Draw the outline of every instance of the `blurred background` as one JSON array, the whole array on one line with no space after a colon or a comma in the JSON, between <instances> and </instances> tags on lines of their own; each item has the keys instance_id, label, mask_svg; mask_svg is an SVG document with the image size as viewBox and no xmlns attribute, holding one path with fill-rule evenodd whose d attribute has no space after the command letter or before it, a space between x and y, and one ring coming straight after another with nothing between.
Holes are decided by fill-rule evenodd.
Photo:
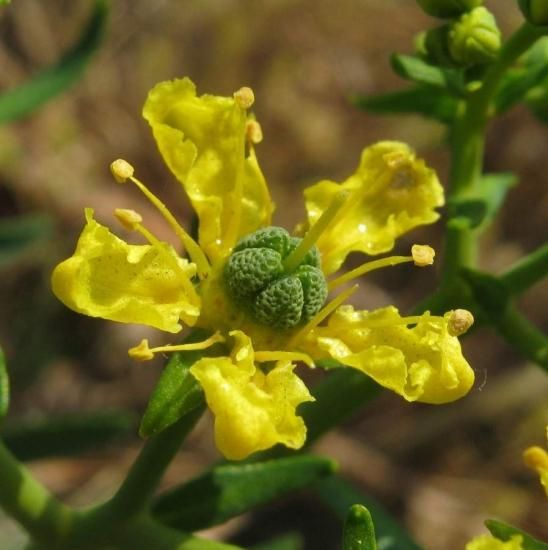
<instances>
[{"instance_id":1,"label":"blurred background","mask_svg":"<svg viewBox=\"0 0 548 550\"><path fill-rule=\"evenodd\" d=\"M141 447L135 429L163 362L133 363L126 351L143 337L160 344L164 337L155 331L78 316L57 302L48 287L52 266L71 254L83 224L83 207L93 207L99 220L123 236L112 213L115 207L138 209L153 232L176 245L163 220L134 189L114 184L107 167L114 158L126 158L187 226L192 216L181 188L163 164L140 112L148 90L157 82L186 75L194 80L200 93L228 95L245 84L255 90L254 110L266 136L257 152L277 207L275 223L290 228L303 219L302 188L323 178L341 181L356 169L362 147L381 139L400 139L411 144L446 181L448 158L442 126L414 116L380 117L358 111L349 101L353 94L372 94L404 87L389 67L391 52L411 53L414 34L437 23L423 14L413 0L195 0L179 1L120 0L112 2L106 37L80 80L71 88L23 120L0 126L0 225L20 219L17 231L34 236L21 252L0 256L0 339L11 374L12 404L4 432L8 443L46 485L70 504L83 505L109 496ZM546 500L535 476L522 465L521 452L528 444L543 444L548 410L548 379L539 368L522 361L492 330L479 329L463 341L465 353L476 372L476 386L464 400L447 406L411 405L387 391L338 430L325 436L314 449L339 461L343 474L364 492L377 498L426 549L461 549L465 541L484 531L482 524L486 517L499 517L540 537L548 537ZM487 146L486 171L516 171L521 183L511 191L499 218L482 240L481 267L498 272L545 241L548 215L546 160L548 133L524 108L516 108L492 125ZM16 0L0 10L0 90L9 90L56 61L79 37L93 7L89 0ZM248 546L285 531L301 531L307 549L338 548L341 525L327 507L306 491L211 530L207 535ZM361 284L357 305L370 309L393 303L406 313L435 286L436 270L416 270L402 266L370 275ZM203 465L220 459L213 445L210 417L203 418L164 479L166 487L202 471ZM60 441L56 434L69 428L77 411L88 413L91 431L112 430L112 444L96 449L77 439ZM548 284L534 286L521 300L522 311L539 326L547 327ZM522 22L514 0L487 1L506 36ZM398 242L395 252L405 254L413 242L427 242L440 247L442 223L415 231ZM3 549L19 548L23 539L14 522L0 515L0 539Z\"/></svg>"}]
</instances>

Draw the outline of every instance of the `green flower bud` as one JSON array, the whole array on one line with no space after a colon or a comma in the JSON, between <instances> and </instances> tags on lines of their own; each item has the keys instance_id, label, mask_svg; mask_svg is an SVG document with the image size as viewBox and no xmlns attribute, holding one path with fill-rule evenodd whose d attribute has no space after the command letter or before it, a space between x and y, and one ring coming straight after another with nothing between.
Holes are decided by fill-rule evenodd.
<instances>
[{"instance_id":1,"label":"green flower bud","mask_svg":"<svg viewBox=\"0 0 548 550\"><path fill-rule=\"evenodd\" d=\"M449 50L449 34L450 28L448 24L437 28L431 29L425 33L421 44L420 42L416 45L418 53L427 61L438 66L450 67L455 65L454 61Z\"/></svg>"},{"instance_id":2,"label":"green flower bud","mask_svg":"<svg viewBox=\"0 0 548 550\"><path fill-rule=\"evenodd\" d=\"M501 46L501 34L493 15L485 7L479 7L463 15L459 20L452 24L449 34L449 50L454 61L464 66L488 63L495 58Z\"/></svg>"},{"instance_id":3,"label":"green flower bud","mask_svg":"<svg viewBox=\"0 0 548 550\"><path fill-rule=\"evenodd\" d=\"M518 0L520 8L528 22L537 26L544 26L548 25L548 0Z\"/></svg>"},{"instance_id":4,"label":"green flower bud","mask_svg":"<svg viewBox=\"0 0 548 550\"><path fill-rule=\"evenodd\" d=\"M432 16L440 18L452 18L457 17L464 13L482 5L483 0L417 0L418 3L426 13Z\"/></svg>"},{"instance_id":5,"label":"green flower bud","mask_svg":"<svg viewBox=\"0 0 548 550\"><path fill-rule=\"evenodd\" d=\"M302 239L290 236L282 227L268 227L257 231L241 239L234 249L224 269L225 282L229 293L235 302L242 307L258 322L277 328L286 329L308 321L321 309L327 297L327 286L323 273L320 268L320 256L316 245L310 249L298 267L291 274L284 271L283 261L299 244Z\"/></svg>"}]
</instances>

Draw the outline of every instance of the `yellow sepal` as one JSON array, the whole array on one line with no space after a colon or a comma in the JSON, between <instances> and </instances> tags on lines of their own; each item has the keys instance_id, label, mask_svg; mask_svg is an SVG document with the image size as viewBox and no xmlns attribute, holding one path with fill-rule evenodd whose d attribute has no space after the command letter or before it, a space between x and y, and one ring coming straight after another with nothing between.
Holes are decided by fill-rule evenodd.
<instances>
[{"instance_id":1,"label":"yellow sepal","mask_svg":"<svg viewBox=\"0 0 548 550\"><path fill-rule=\"evenodd\" d=\"M253 150L246 154L247 111L233 98L208 95L196 96L196 87L189 78L159 83L151 90L143 109L143 116L150 124L159 149L166 163L185 189L199 218L199 243L213 262L226 256L240 237L270 223L273 207L266 184Z\"/></svg>"},{"instance_id":2,"label":"yellow sepal","mask_svg":"<svg viewBox=\"0 0 548 550\"><path fill-rule=\"evenodd\" d=\"M304 444L306 437L306 427L301 417L297 416L296 409L300 403L314 400L301 380L293 372L295 365L287 360L278 361L267 374L255 366L254 352L250 338L242 331L231 331L231 335L237 340L230 357L202 358L191 367L191 372L203 387L209 407L215 416L215 437L217 447L226 458L233 460L241 460L255 452L269 448L278 443L297 450Z\"/></svg>"},{"instance_id":3,"label":"yellow sepal","mask_svg":"<svg viewBox=\"0 0 548 550\"><path fill-rule=\"evenodd\" d=\"M305 339L304 348L313 358L330 357L345 365L362 371L381 385L397 393L409 401L417 401L434 404L440 404L453 401L467 394L474 382L474 373L462 354L459 340L447 332L448 317L431 317L427 314L423 315L416 326L409 328L402 320L397 309L392 306L373 311L355 311L351 305L338 308L330 318L327 326L317 328Z\"/></svg>"},{"instance_id":4,"label":"yellow sepal","mask_svg":"<svg viewBox=\"0 0 548 550\"><path fill-rule=\"evenodd\" d=\"M354 174L341 184L332 181L324 180L304 190L309 225L313 225L342 189L348 191L351 195L330 227L323 233L317 243L322 255L322 268L326 274L336 271L350 252L359 251L372 255L383 253L392 249L396 238L417 226L434 222L440 217L435 208L444 204L443 190L434 171L427 166L422 159L418 159L410 148L404 143L383 140L363 150L360 164Z\"/></svg>"},{"instance_id":5,"label":"yellow sepal","mask_svg":"<svg viewBox=\"0 0 548 550\"><path fill-rule=\"evenodd\" d=\"M86 209L86 224L80 237L74 254L56 267L52 275L52 288L55 295L68 307L80 313L115 321L148 325L167 332L175 333L183 329L179 321L183 320L187 325L194 325L200 313L200 299L195 291L191 281L196 272L196 266L179 257L170 245L161 242L158 246L146 245L129 245L114 235L106 228L93 219L93 210Z\"/></svg>"}]
</instances>

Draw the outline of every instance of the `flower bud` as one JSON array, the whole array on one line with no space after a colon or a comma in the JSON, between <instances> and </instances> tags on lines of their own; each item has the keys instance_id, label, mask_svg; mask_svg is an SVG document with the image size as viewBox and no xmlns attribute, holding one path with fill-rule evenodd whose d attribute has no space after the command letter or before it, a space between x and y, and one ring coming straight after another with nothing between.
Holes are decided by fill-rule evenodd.
<instances>
[{"instance_id":1,"label":"flower bud","mask_svg":"<svg viewBox=\"0 0 548 550\"><path fill-rule=\"evenodd\" d=\"M432 16L440 18L450 18L457 17L466 12L471 10L476 7L480 6L483 2L483 0L417 0L418 3L426 13Z\"/></svg>"},{"instance_id":2,"label":"flower bud","mask_svg":"<svg viewBox=\"0 0 548 550\"><path fill-rule=\"evenodd\" d=\"M518 0L519 6L527 21L533 25L540 26L544 26L548 25L548 0Z\"/></svg>"},{"instance_id":3,"label":"flower bud","mask_svg":"<svg viewBox=\"0 0 548 550\"><path fill-rule=\"evenodd\" d=\"M454 61L461 65L466 66L487 63L491 62L496 56L501 46L501 34L493 15L485 7L479 7L463 15L459 20L452 24L449 33L449 50Z\"/></svg>"},{"instance_id":4,"label":"flower bud","mask_svg":"<svg viewBox=\"0 0 548 550\"><path fill-rule=\"evenodd\" d=\"M454 62L449 49L449 37L450 25L443 25L443 26L429 30L416 38L415 45L417 53L427 61L436 65L446 67L454 66Z\"/></svg>"}]
</instances>

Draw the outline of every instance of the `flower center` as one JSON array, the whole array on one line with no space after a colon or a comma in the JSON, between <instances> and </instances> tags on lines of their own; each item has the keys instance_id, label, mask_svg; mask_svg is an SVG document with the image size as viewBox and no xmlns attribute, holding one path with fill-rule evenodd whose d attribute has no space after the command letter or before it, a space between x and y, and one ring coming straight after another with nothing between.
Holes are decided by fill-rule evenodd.
<instances>
[{"instance_id":1,"label":"flower center","mask_svg":"<svg viewBox=\"0 0 548 550\"><path fill-rule=\"evenodd\" d=\"M304 239L290 236L286 230L280 227L266 227L246 236L236 245L225 267L224 276L229 294L238 306L246 310L256 321L275 328L288 329L307 322L319 312L327 297L327 284L320 268L320 254L315 244L309 248L297 264L288 266L286 260L291 257L295 257L294 253Z\"/></svg>"}]
</instances>

